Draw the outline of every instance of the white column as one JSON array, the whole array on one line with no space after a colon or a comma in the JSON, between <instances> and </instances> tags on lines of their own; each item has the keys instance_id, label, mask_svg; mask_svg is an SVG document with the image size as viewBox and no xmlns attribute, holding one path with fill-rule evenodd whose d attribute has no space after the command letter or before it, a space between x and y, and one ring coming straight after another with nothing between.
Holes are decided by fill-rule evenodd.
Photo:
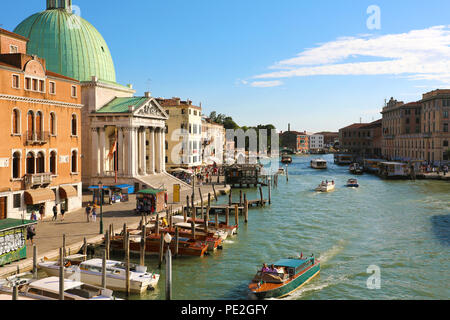
<instances>
[{"instance_id":1,"label":"white column","mask_svg":"<svg viewBox=\"0 0 450 320\"><path fill-rule=\"evenodd\" d=\"M134 168L133 172L134 176L138 175L139 171L139 143L138 139L139 137L139 133L138 128L134 128L133 133L133 148Z\"/></svg>"},{"instance_id":2,"label":"white column","mask_svg":"<svg viewBox=\"0 0 450 320\"><path fill-rule=\"evenodd\" d=\"M155 163L156 169L155 167L156 173L161 173L161 130L160 128L156 128L155 147Z\"/></svg>"},{"instance_id":3,"label":"white column","mask_svg":"<svg viewBox=\"0 0 450 320\"><path fill-rule=\"evenodd\" d=\"M134 128L127 128L127 155L128 153L127 162L127 172L130 177L135 175L135 155L132 153L135 151L134 144Z\"/></svg>"},{"instance_id":4,"label":"white column","mask_svg":"<svg viewBox=\"0 0 450 320\"><path fill-rule=\"evenodd\" d=\"M92 144L91 166L91 174L96 177L99 176L100 171L99 168L100 168L99 163L99 143L98 139L99 139L98 129L96 128L91 128Z\"/></svg>"},{"instance_id":5,"label":"white column","mask_svg":"<svg viewBox=\"0 0 450 320\"><path fill-rule=\"evenodd\" d=\"M165 162L166 152L165 133L165 129L162 129L161 134L161 170L163 172L165 172Z\"/></svg>"},{"instance_id":6,"label":"white column","mask_svg":"<svg viewBox=\"0 0 450 320\"><path fill-rule=\"evenodd\" d=\"M155 129L154 127L150 127L150 132L149 147L150 151L149 158L149 174L154 174L155 172Z\"/></svg>"},{"instance_id":7,"label":"white column","mask_svg":"<svg viewBox=\"0 0 450 320\"><path fill-rule=\"evenodd\" d=\"M106 144L105 137L105 129L106 128L102 127L100 129L99 127L100 135L99 147L100 149L100 159L99 163L100 167L100 175L103 176L104 176L105 172L105 142Z\"/></svg>"},{"instance_id":8,"label":"white column","mask_svg":"<svg viewBox=\"0 0 450 320\"><path fill-rule=\"evenodd\" d=\"M146 175L146 135L146 131L147 130L143 129L140 136L141 144L140 148L141 154L141 173L142 175Z\"/></svg>"},{"instance_id":9,"label":"white column","mask_svg":"<svg viewBox=\"0 0 450 320\"><path fill-rule=\"evenodd\" d=\"M119 127L117 128L118 132L118 145L117 149L118 155L118 174L122 175L124 172L125 167L124 166L124 154L125 154L124 150L124 145L123 132L121 127Z\"/></svg>"}]
</instances>

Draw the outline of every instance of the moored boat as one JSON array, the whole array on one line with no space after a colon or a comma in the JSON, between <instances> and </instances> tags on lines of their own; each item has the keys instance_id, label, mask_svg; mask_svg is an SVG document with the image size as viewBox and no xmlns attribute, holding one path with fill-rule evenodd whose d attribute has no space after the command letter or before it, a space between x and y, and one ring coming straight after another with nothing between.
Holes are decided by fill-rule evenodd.
<instances>
[{"instance_id":1,"label":"moored boat","mask_svg":"<svg viewBox=\"0 0 450 320\"><path fill-rule=\"evenodd\" d=\"M274 298L281 298L289 295L300 288L320 273L320 261L316 260L314 256L306 258L292 258L282 259L273 264L276 270L259 270L248 287L251 293L259 299Z\"/></svg>"},{"instance_id":2,"label":"moored boat","mask_svg":"<svg viewBox=\"0 0 450 320\"><path fill-rule=\"evenodd\" d=\"M347 187L359 188L357 187L359 187L358 180L356 179L349 179L347 182Z\"/></svg>"},{"instance_id":3,"label":"moored boat","mask_svg":"<svg viewBox=\"0 0 450 320\"><path fill-rule=\"evenodd\" d=\"M320 192L329 192L335 189L335 182L333 181L322 181L322 182L315 190L315 191Z\"/></svg>"},{"instance_id":4,"label":"moored boat","mask_svg":"<svg viewBox=\"0 0 450 320\"><path fill-rule=\"evenodd\" d=\"M311 167L314 169L327 169L327 161L323 159L315 159L311 161Z\"/></svg>"},{"instance_id":5,"label":"moored boat","mask_svg":"<svg viewBox=\"0 0 450 320\"><path fill-rule=\"evenodd\" d=\"M222 240L226 240L227 236L231 236L237 234L238 226L239 225L234 225L232 224L226 225L226 223L218 221L217 227L216 229L215 222L216 221L213 221L209 220L208 225L210 232L214 232L216 236L218 236L222 238ZM172 216L172 220L174 224L184 222L184 216L176 215L178 216ZM204 220L202 219L195 219L195 222L201 225L204 225ZM188 217L187 218L187 223L190 223L192 220L192 218Z\"/></svg>"},{"instance_id":6,"label":"moored boat","mask_svg":"<svg viewBox=\"0 0 450 320\"><path fill-rule=\"evenodd\" d=\"M292 162L292 157L287 155L283 155L281 159L281 162L285 164L291 164Z\"/></svg>"},{"instance_id":7,"label":"moored boat","mask_svg":"<svg viewBox=\"0 0 450 320\"><path fill-rule=\"evenodd\" d=\"M354 163L350 165L349 168L350 173L357 175L362 175L363 173L363 169L358 163Z\"/></svg>"},{"instance_id":8,"label":"moored boat","mask_svg":"<svg viewBox=\"0 0 450 320\"><path fill-rule=\"evenodd\" d=\"M65 264L64 273L66 278L79 274L80 280L88 284L100 286L102 283L102 259L92 259L84 261L85 255L73 255L65 258ZM135 293L141 293L148 289L154 289L159 281L160 275L155 273L150 273L146 272L148 268L130 263L130 292ZM126 291L126 266L123 262L111 260L106 260L106 288L116 291ZM43 269L49 276L59 276L59 261L45 261L38 263L39 268Z\"/></svg>"}]
</instances>

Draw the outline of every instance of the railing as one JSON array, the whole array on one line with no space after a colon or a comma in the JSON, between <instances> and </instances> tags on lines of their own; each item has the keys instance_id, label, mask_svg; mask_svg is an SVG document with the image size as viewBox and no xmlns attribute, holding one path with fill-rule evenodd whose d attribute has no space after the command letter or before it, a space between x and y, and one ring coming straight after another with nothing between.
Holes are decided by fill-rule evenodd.
<instances>
[{"instance_id":1,"label":"railing","mask_svg":"<svg viewBox=\"0 0 450 320\"><path fill-rule=\"evenodd\" d=\"M25 187L28 188L39 186L46 186L50 184L51 184L52 178L52 173L38 173L36 174L26 174L25 177L24 184L25 182Z\"/></svg>"},{"instance_id":2,"label":"railing","mask_svg":"<svg viewBox=\"0 0 450 320\"><path fill-rule=\"evenodd\" d=\"M45 131L38 131L40 132L32 131L26 131L26 144L28 145L41 144L45 144L49 142L50 133Z\"/></svg>"}]
</instances>

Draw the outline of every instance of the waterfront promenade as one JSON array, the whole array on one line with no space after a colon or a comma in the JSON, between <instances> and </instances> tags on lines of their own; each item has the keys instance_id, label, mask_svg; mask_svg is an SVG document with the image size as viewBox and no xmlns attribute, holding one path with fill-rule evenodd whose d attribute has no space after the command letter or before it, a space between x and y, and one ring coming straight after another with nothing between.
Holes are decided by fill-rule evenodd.
<instances>
[{"instance_id":1,"label":"waterfront promenade","mask_svg":"<svg viewBox=\"0 0 450 320\"><path fill-rule=\"evenodd\" d=\"M66 214L63 222L59 213L57 221L52 221L53 214L49 212L47 213L44 221L39 221L36 228L36 235L34 239L34 243L37 249L37 260L39 261L45 257L52 260L58 258L59 254L59 249L63 244L63 235L65 235L66 241L66 251L67 255L77 253L83 245L84 238L86 238L88 244L102 243L104 236L99 234L100 226L100 210L98 210L97 218L97 222L87 222L85 211L85 207L88 202L92 200L92 194L88 193L83 196L83 208ZM136 195L130 195L129 202L103 206L103 233L106 233L112 223L115 233L120 233L125 222L129 228L137 228L142 217L134 212L136 205ZM0 268L0 278L19 272L26 272L32 269L33 246L27 240L27 259L4 266ZM181 193L181 203L171 203L173 196L173 190L168 190L168 201L174 212L181 211L182 206L186 204L186 196L192 194L192 189L184 189ZM208 193L211 193L211 201L214 202L214 194L212 185L208 184L200 187L202 191L203 200L206 204L208 197ZM219 196L230 192L230 186L225 186L223 183L215 185L216 195ZM194 199L195 204L200 204L199 186L196 186ZM162 217L166 214L162 212Z\"/></svg>"}]
</instances>

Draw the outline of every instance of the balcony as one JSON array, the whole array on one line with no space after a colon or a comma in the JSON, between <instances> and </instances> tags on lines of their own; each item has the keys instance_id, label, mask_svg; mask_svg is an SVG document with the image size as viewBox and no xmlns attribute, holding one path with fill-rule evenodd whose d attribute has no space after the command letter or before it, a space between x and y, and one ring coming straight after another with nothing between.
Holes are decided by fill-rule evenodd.
<instances>
[{"instance_id":1,"label":"balcony","mask_svg":"<svg viewBox=\"0 0 450 320\"><path fill-rule=\"evenodd\" d=\"M49 132L39 131L41 132L27 131L26 134L26 145L43 145L49 142L49 138L50 136Z\"/></svg>"},{"instance_id":2,"label":"balcony","mask_svg":"<svg viewBox=\"0 0 450 320\"><path fill-rule=\"evenodd\" d=\"M25 188L28 189L36 187L46 187L51 184L52 178L52 173L39 173L35 174L27 174L26 173L24 182L25 184Z\"/></svg>"}]
</instances>

